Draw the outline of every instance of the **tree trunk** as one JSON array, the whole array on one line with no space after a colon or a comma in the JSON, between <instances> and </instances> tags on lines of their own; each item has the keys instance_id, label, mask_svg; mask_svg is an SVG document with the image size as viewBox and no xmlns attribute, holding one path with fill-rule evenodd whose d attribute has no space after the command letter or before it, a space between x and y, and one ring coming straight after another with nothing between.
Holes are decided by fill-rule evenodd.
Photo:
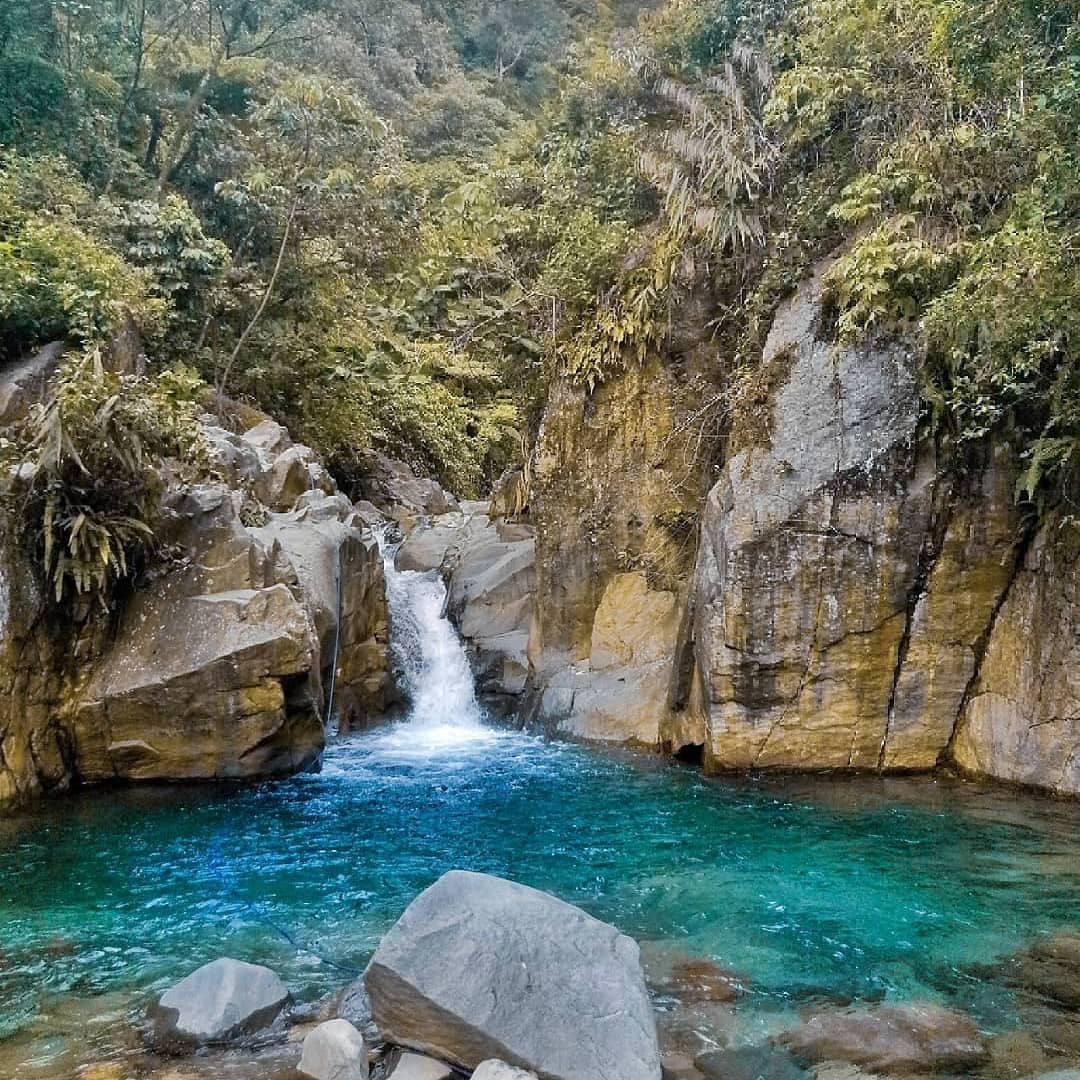
<instances>
[{"instance_id":1,"label":"tree trunk","mask_svg":"<svg viewBox=\"0 0 1080 1080\"><path fill-rule=\"evenodd\" d=\"M226 386L234 364L244 345L263 315L273 291L282 266L286 250L300 202L300 192L294 194L272 272L257 308L235 345L223 369L217 388L217 403L219 415L221 415Z\"/></svg>"}]
</instances>

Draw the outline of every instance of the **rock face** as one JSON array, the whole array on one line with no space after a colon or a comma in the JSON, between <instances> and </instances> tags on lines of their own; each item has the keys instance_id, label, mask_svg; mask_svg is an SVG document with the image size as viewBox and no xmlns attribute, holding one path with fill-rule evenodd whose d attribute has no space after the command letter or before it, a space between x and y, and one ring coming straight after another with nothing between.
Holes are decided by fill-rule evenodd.
<instances>
[{"instance_id":1,"label":"rock face","mask_svg":"<svg viewBox=\"0 0 1080 1080\"><path fill-rule=\"evenodd\" d=\"M987 1044L969 1017L934 1004L918 1003L909 1005L827 1010L810 1017L803 1026L782 1036L780 1041L797 1055L814 1062L850 1062L868 1070L886 1073L929 1072L964 1072L984 1062L988 1057Z\"/></svg>"},{"instance_id":2,"label":"rock face","mask_svg":"<svg viewBox=\"0 0 1080 1080\"><path fill-rule=\"evenodd\" d=\"M983 662L960 719L952 749L954 760L966 771L1073 794L1080 792L1080 543L1067 531L1044 526L1025 551L1017 575L993 622Z\"/></svg>"},{"instance_id":3,"label":"rock face","mask_svg":"<svg viewBox=\"0 0 1080 1080\"><path fill-rule=\"evenodd\" d=\"M702 438L711 443L701 405L716 397L720 366L705 327L712 309L706 298L696 298L684 307L672 328L669 357L632 365L591 393L565 379L553 386L536 446L529 506L536 529L536 606L529 646L531 718L557 734L659 746L668 710L679 619L688 597L701 495L708 469L697 449ZM627 623L629 637L620 637L620 623Z\"/></svg>"},{"instance_id":4,"label":"rock face","mask_svg":"<svg viewBox=\"0 0 1080 1080\"><path fill-rule=\"evenodd\" d=\"M924 770L951 761L970 771L1072 792L1079 792L1077 700L1069 675L1074 646L1073 559L1060 539L1030 539L1012 501L1016 478L1007 446L994 457L967 461L966 474L921 436L913 351L902 341L879 340L858 348L841 348L819 339L821 271L778 311L763 361L776 372L766 433L729 459L707 500L694 586L680 650L693 652L687 706L668 723L670 745L703 744L706 765L718 770L759 767Z\"/></svg>"},{"instance_id":5,"label":"rock face","mask_svg":"<svg viewBox=\"0 0 1080 1080\"><path fill-rule=\"evenodd\" d=\"M369 1073L367 1048L360 1032L346 1019L334 1019L321 1024L306 1036L298 1069L301 1074L314 1080L368 1080Z\"/></svg>"},{"instance_id":6,"label":"rock face","mask_svg":"<svg viewBox=\"0 0 1080 1080\"><path fill-rule=\"evenodd\" d=\"M148 1011L153 1027L153 1042L163 1049L182 1052L206 1045L225 1042L264 1031L279 1017L289 1000L288 990L275 973L264 967L226 958L206 964L166 991Z\"/></svg>"},{"instance_id":7,"label":"rock face","mask_svg":"<svg viewBox=\"0 0 1080 1080\"><path fill-rule=\"evenodd\" d=\"M646 573L638 571L613 575L603 593L593 619L589 658L551 674L540 701L540 715L561 734L597 741L630 742L654 747L658 741L661 719L667 712L674 645L679 623L678 600L675 592L650 588Z\"/></svg>"},{"instance_id":8,"label":"rock face","mask_svg":"<svg viewBox=\"0 0 1080 1080\"><path fill-rule=\"evenodd\" d=\"M387 655L388 632L381 556L369 528L306 448L294 446L281 426L266 420L240 437L206 423L206 436L222 480L168 491L162 545L182 554L134 593L112 635L97 634L79 644L81 662L73 666L54 654L39 616L42 605L18 551L7 550L5 581L19 583L7 599L0 672L0 806L72 781L234 779L281 775L311 766L322 750L326 716L347 727L382 712L395 693Z\"/></svg>"},{"instance_id":9,"label":"rock face","mask_svg":"<svg viewBox=\"0 0 1080 1080\"><path fill-rule=\"evenodd\" d=\"M660 1080L660 1061L654 1020L635 942L576 908L536 890L487 875L452 870L417 898L380 944L365 975L376 1023L387 1041L421 1050L470 1070L491 1057L533 1071L546 1080Z\"/></svg>"}]
</instances>

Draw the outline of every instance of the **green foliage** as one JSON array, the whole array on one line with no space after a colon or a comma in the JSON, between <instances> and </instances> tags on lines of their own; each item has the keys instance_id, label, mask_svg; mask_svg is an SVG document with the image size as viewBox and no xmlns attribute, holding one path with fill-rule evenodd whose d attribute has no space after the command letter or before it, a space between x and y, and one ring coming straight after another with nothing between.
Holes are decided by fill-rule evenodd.
<instances>
[{"instance_id":1,"label":"green foliage","mask_svg":"<svg viewBox=\"0 0 1080 1080\"><path fill-rule=\"evenodd\" d=\"M152 200L134 200L121 203L115 209L118 244L131 264L144 268L150 273L156 293L171 302L174 308L186 311L197 310L202 304L206 294L220 282L228 260L229 250L221 241L207 236L200 221L186 200L176 195L169 195L160 202Z\"/></svg>"},{"instance_id":2,"label":"green foliage","mask_svg":"<svg viewBox=\"0 0 1080 1080\"><path fill-rule=\"evenodd\" d=\"M920 313L946 260L927 242L915 233L916 221L910 214L888 220L870 232L857 238L848 250L833 264L825 278L825 296L834 302L839 313L838 327L841 340L851 342L872 326L909 322Z\"/></svg>"},{"instance_id":3,"label":"green foliage","mask_svg":"<svg viewBox=\"0 0 1080 1080\"><path fill-rule=\"evenodd\" d=\"M122 587L132 581L147 564L156 548L155 530L160 520L162 485L158 469L165 455L193 459L199 451L194 420L201 381L185 370L167 371L155 378L123 377L105 370L98 350L89 350L66 364L56 380L53 396L47 404L36 407L21 441L25 467L19 470L19 484L11 499L22 539L29 546L54 604L80 619L116 603Z\"/></svg>"},{"instance_id":4,"label":"green foliage","mask_svg":"<svg viewBox=\"0 0 1080 1080\"><path fill-rule=\"evenodd\" d=\"M1031 499L1070 485L1069 468L1076 464L1080 424L1080 239L1076 228L1065 228L1059 214L1049 214L1038 196L1020 201L999 230L966 246L963 270L951 287L933 300L926 314L926 332L932 376L931 396L963 441L982 438L1007 426L1021 436L1028 464L1019 491Z\"/></svg>"}]
</instances>

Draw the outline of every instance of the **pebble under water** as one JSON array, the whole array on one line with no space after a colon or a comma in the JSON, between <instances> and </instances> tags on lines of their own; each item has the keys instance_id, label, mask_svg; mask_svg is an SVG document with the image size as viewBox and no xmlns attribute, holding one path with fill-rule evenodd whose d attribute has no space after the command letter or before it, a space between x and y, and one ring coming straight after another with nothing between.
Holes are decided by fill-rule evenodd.
<instances>
[{"instance_id":1,"label":"pebble under water","mask_svg":"<svg viewBox=\"0 0 1080 1080\"><path fill-rule=\"evenodd\" d=\"M991 963L1040 934L1080 923L1080 806L942 779L714 778L646 754L608 754L507 731L403 725L332 742L320 772L253 787L190 787L86 792L37 806L31 813L0 821L0 1038L0 1074L37 1077L87 1035L85 1017L143 1007L150 994L221 954L268 964L303 1001L350 980L409 901L444 871L455 866L498 874L550 891L644 941L661 941L714 959L742 975L750 986L739 1010L767 1028L807 1001L933 998L968 1008L988 1032L1015 1027L1013 992L971 966ZM110 1035L103 1031L94 1053L108 1055ZM753 1022L740 1037L755 1039Z\"/></svg>"}]
</instances>

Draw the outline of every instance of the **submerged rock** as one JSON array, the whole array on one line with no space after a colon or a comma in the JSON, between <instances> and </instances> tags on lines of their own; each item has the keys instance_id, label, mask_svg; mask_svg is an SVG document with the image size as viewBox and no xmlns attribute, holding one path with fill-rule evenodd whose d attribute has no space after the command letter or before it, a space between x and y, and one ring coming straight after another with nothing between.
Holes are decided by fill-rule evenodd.
<instances>
[{"instance_id":1,"label":"submerged rock","mask_svg":"<svg viewBox=\"0 0 1080 1080\"><path fill-rule=\"evenodd\" d=\"M1071 1010L1080 1010L1080 932L1067 930L1037 941L1026 950L1009 959L1006 969L1010 984L1028 991L1059 1007Z\"/></svg>"},{"instance_id":2,"label":"submerged rock","mask_svg":"<svg viewBox=\"0 0 1080 1080\"><path fill-rule=\"evenodd\" d=\"M168 990L148 1009L153 1041L159 1048L174 1052L186 1052L198 1047L227 1041L264 1032L280 1017L290 997L288 990L275 973L268 968L222 957L199 968Z\"/></svg>"},{"instance_id":3,"label":"submerged rock","mask_svg":"<svg viewBox=\"0 0 1080 1080\"><path fill-rule=\"evenodd\" d=\"M901 1005L884 1005L861 1008L824 1010L809 1017L802 1026L780 1036L777 1041L799 1057L815 1062L838 1061L852 1063L878 1072L961 1072L986 1062L988 1055L987 1043L969 1016L932 1003L912 1003Z\"/></svg>"},{"instance_id":4,"label":"submerged rock","mask_svg":"<svg viewBox=\"0 0 1080 1080\"><path fill-rule=\"evenodd\" d=\"M536 1072L547 1080L660 1080L660 1061L654 1017L641 970L637 945L612 927L547 894L488 875L453 870L416 898L381 943L364 975L376 1022L386 1041L424 1051L468 1069L492 1057Z\"/></svg>"},{"instance_id":5,"label":"submerged rock","mask_svg":"<svg viewBox=\"0 0 1080 1080\"><path fill-rule=\"evenodd\" d=\"M711 1051L699 1055L695 1060L695 1065L699 1073L709 1080L806 1080L808 1075L788 1052L766 1044L761 1046L753 1046Z\"/></svg>"},{"instance_id":6,"label":"submerged rock","mask_svg":"<svg viewBox=\"0 0 1080 1080\"><path fill-rule=\"evenodd\" d=\"M369 1074L367 1049L363 1036L348 1020L334 1019L318 1025L304 1040L302 1054L298 1068L301 1074L314 1080L367 1080Z\"/></svg>"}]
</instances>

